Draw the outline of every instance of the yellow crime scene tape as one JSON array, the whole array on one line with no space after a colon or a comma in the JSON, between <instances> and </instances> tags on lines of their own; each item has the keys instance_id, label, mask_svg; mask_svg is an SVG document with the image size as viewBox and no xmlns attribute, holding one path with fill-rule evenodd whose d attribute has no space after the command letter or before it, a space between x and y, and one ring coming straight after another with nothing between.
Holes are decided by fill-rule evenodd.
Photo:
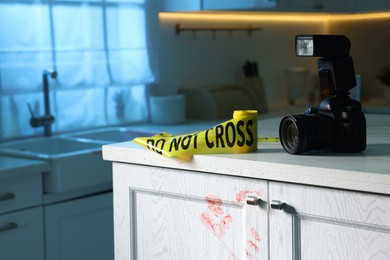
<instances>
[{"instance_id":1,"label":"yellow crime scene tape","mask_svg":"<svg viewBox=\"0 0 390 260\"><path fill-rule=\"evenodd\" d=\"M236 110L233 114L233 118L230 120L217 125L204 131L181 135L174 136L165 132L149 137L137 137L132 141L154 152L167 157L174 157L189 160L194 154L207 154L230 153L247 153L257 151L257 142L278 142L278 138L274 137L269 137L257 138L257 110Z\"/></svg>"},{"instance_id":2,"label":"yellow crime scene tape","mask_svg":"<svg viewBox=\"0 0 390 260\"><path fill-rule=\"evenodd\" d=\"M272 142L270 143L275 142L280 142L279 137L259 137L258 140L258 142Z\"/></svg>"},{"instance_id":3,"label":"yellow crime scene tape","mask_svg":"<svg viewBox=\"0 0 390 260\"><path fill-rule=\"evenodd\" d=\"M195 154L239 153L243 153L252 152L257 150L257 110L238 110L233 112L233 118L230 120L217 125L204 131L182 135L173 136L167 133L163 133L149 137L140 137L133 139L134 142L151 150L152 151L167 157L176 157L187 158Z\"/></svg>"}]
</instances>

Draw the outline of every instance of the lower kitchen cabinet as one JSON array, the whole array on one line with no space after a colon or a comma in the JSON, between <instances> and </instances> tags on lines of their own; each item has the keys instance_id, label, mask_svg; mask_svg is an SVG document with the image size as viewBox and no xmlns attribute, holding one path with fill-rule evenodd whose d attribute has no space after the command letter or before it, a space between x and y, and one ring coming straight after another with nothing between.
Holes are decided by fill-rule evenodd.
<instances>
[{"instance_id":1,"label":"lower kitchen cabinet","mask_svg":"<svg viewBox=\"0 0 390 260\"><path fill-rule=\"evenodd\" d=\"M268 259L268 212L266 204L267 198L267 182L256 180L172 169L118 163L114 163L114 187L115 253L116 259L220 259Z\"/></svg>"},{"instance_id":2,"label":"lower kitchen cabinet","mask_svg":"<svg viewBox=\"0 0 390 260\"><path fill-rule=\"evenodd\" d=\"M22 210L0 215L0 259L9 260L15 260L26 259L39 260L44 259L43 209L42 207L34 207L34 208Z\"/></svg>"},{"instance_id":3,"label":"lower kitchen cabinet","mask_svg":"<svg viewBox=\"0 0 390 260\"><path fill-rule=\"evenodd\" d=\"M112 192L101 194L51 205L45 206L46 260L57 260L61 259L84 260L88 259L101 260L108 260L114 258L113 231L113 224Z\"/></svg>"},{"instance_id":4,"label":"lower kitchen cabinet","mask_svg":"<svg viewBox=\"0 0 390 260\"><path fill-rule=\"evenodd\" d=\"M390 258L390 197L388 196L309 186L270 182L269 187L269 197L272 205L284 205L277 202L285 202L284 206L281 210L275 209L270 210L269 218L270 222L270 259L309 259L323 260L336 259L352 260L367 259L385 260Z\"/></svg>"},{"instance_id":5,"label":"lower kitchen cabinet","mask_svg":"<svg viewBox=\"0 0 390 260\"><path fill-rule=\"evenodd\" d=\"M383 195L270 181L240 177L183 170L121 163L114 163L114 205L115 255L117 260L131 259L229 259L322 260L336 259L351 260L368 259L385 260L390 259L390 197Z\"/></svg>"}]
</instances>

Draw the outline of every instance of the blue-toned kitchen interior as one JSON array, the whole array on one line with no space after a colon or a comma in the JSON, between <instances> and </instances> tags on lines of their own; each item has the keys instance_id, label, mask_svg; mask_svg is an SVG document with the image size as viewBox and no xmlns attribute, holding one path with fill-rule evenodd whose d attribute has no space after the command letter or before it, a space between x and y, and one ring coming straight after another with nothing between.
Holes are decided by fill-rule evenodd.
<instances>
[{"instance_id":1,"label":"blue-toned kitchen interior","mask_svg":"<svg viewBox=\"0 0 390 260\"><path fill-rule=\"evenodd\" d=\"M278 131L261 125L261 119L280 120L283 115L302 113L310 106L318 105L326 94L320 89L317 68L317 57L296 57L295 52L295 35L329 34L346 35L351 42L350 54L353 58L357 84L350 97L360 101L364 112L369 118L368 132L373 121L375 132L388 128L370 119L390 114L390 59L389 44L390 4L382 0L341 0L336 3L329 0L249 0L245 1L225 0L4 0L0 2L0 259L30 259L34 260L75 259L122 259L118 247L121 233L114 232L113 177L112 162L102 159L102 146L129 141L139 136L150 136L165 131L172 134L181 134L201 131L231 118L234 110L256 108L259 113L259 134L264 128L266 137L278 137ZM147 254L147 247L135 249L137 243L131 242L131 259L157 259ZM140 228L132 231L131 239L143 232ZM125 154L115 161L132 162ZM375 193L374 188L367 186L366 194ZM169 160L158 168L170 168ZM262 254L273 260L271 251ZM143 164L141 159L134 155L136 163ZM186 170L193 170L192 166L182 166ZM166 255L161 248L162 260ZM348 189L347 185L335 188ZM341 220L340 225L349 226ZM281 159L277 156L270 161ZM384 189L377 193L385 194Z\"/></svg>"}]
</instances>

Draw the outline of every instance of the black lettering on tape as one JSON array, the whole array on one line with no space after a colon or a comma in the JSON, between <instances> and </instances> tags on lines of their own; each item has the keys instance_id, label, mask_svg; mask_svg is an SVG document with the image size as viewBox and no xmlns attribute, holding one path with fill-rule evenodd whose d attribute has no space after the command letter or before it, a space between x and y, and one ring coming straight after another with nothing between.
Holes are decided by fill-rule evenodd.
<instances>
[{"instance_id":1,"label":"black lettering on tape","mask_svg":"<svg viewBox=\"0 0 390 260\"><path fill-rule=\"evenodd\" d=\"M170 151L171 153L173 146L175 151L179 150L179 146L181 142L182 137L181 136L177 139L176 137L172 138L170 144L169 151L169 153Z\"/></svg>"},{"instance_id":2,"label":"black lettering on tape","mask_svg":"<svg viewBox=\"0 0 390 260\"><path fill-rule=\"evenodd\" d=\"M194 134L194 149L197 149L197 140L198 134Z\"/></svg>"},{"instance_id":3,"label":"black lettering on tape","mask_svg":"<svg viewBox=\"0 0 390 260\"><path fill-rule=\"evenodd\" d=\"M183 139L181 143L181 146L183 150L187 150L189 147L191 142L192 136L193 135L186 135ZM185 143L186 140L188 140L186 144Z\"/></svg>"},{"instance_id":4,"label":"black lettering on tape","mask_svg":"<svg viewBox=\"0 0 390 260\"><path fill-rule=\"evenodd\" d=\"M154 139L147 139L146 142L147 148L150 150L155 151L154 148Z\"/></svg>"},{"instance_id":5,"label":"black lettering on tape","mask_svg":"<svg viewBox=\"0 0 390 260\"><path fill-rule=\"evenodd\" d=\"M205 138L206 144L208 148L213 148L214 146L214 142L210 141L208 135L209 131L210 131L214 128L211 128L205 131Z\"/></svg>"},{"instance_id":6,"label":"black lettering on tape","mask_svg":"<svg viewBox=\"0 0 390 260\"><path fill-rule=\"evenodd\" d=\"M237 145L240 147L244 146L245 142L245 134L241 129L244 125L245 124L244 121L240 120L237 123L237 133L239 137L240 135L241 139L241 141L238 137L237 140Z\"/></svg>"},{"instance_id":7,"label":"black lettering on tape","mask_svg":"<svg viewBox=\"0 0 390 260\"><path fill-rule=\"evenodd\" d=\"M155 146L156 147L155 152L159 154L163 154L162 153L166 140L164 139L160 139L156 141ZM161 147L159 147L159 146L161 142Z\"/></svg>"},{"instance_id":8,"label":"black lettering on tape","mask_svg":"<svg viewBox=\"0 0 390 260\"><path fill-rule=\"evenodd\" d=\"M246 145L249 146L253 145L254 141L254 135L251 129L253 125L253 121L252 120L248 120L246 125L246 129L247 133L250 138L246 141Z\"/></svg>"},{"instance_id":9,"label":"black lettering on tape","mask_svg":"<svg viewBox=\"0 0 390 260\"><path fill-rule=\"evenodd\" d=\"M235 126L233 122L228 122L226 125L225 129L226 141L228 147L233 147L235 144L236 139L236 135ZM230 135L231 133L231 137Z\"/></svg>"},{"instance_id":10,"label":"black lettering on tape","mask_svg":"<svg viewBox=\"0 0 390 260\"><path fill-rule=\"evenodd\" d=\"M220 147L224 148L225 146L223 139L224 130L223 125L219 125L217 126L216 127L215 135L216 139L216 147ZM220 146L219 144L220 142Z\"/></svg>"}]
</instances>

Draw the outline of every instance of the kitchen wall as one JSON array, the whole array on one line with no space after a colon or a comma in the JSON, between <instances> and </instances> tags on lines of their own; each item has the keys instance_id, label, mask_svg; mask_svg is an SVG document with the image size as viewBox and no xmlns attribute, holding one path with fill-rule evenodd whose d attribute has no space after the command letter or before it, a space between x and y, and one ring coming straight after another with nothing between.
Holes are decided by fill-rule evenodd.
<instances>
[{"instance_id":1,"label":"kitchen wall","mask_svg":"<svg viewBox=\"0 0 390 260\"><path fill-rule=\"evenodd\" d=\"M352 43L351 54L354 60L355 72L362 74L362 96L368 101L383 99L384 93L384 85L375 76L380 73L381 67L390 64L390 47L389 49L390 37L389 31L390 23L390 11L389 13L369 14L363 16L355 15L353 19L343 16L333 19L329 21L329 31L334 34L344 34L348 36Z\"/></svg>"},{"instance_id":2,"label":"kitchen wall","mask_svg":"<svg viewBox=\"0 0 390 260\"><path fill-rule=\"evenodd\" d=\"M375 76L380 66L390 61L387 45L390 37L387 32L390 19L390 13L378 18L371 16L366 19L352 15L303 14L251 13L160 13L159 50L159 61L160 71L158 84L152 90L152 94L161 95L175 94L180 87L194 87L211 86L221 84L240 84L242 80L242 66L246 60L256 61L264 81L268 104L271 109L285 106L287 102L286 80L284 74L284 69L292 67L308 67L313 77L310 82L313 86L316 82L313 78L317 74L316 58L295 57L295 34L345 34L351 39L352 45L351 54L354 59L356 73L362 74L362 93L365 98L380 98L383 94L383 87ZM174 29L177 22L184 26L214 27L239 26L246 26L250 24L263 29L258 32L254 32L250 35L246 32L195 32L183 32L177 35ZM351 15L356 18L350 20Z\"/></svg>"}]
</instances>

